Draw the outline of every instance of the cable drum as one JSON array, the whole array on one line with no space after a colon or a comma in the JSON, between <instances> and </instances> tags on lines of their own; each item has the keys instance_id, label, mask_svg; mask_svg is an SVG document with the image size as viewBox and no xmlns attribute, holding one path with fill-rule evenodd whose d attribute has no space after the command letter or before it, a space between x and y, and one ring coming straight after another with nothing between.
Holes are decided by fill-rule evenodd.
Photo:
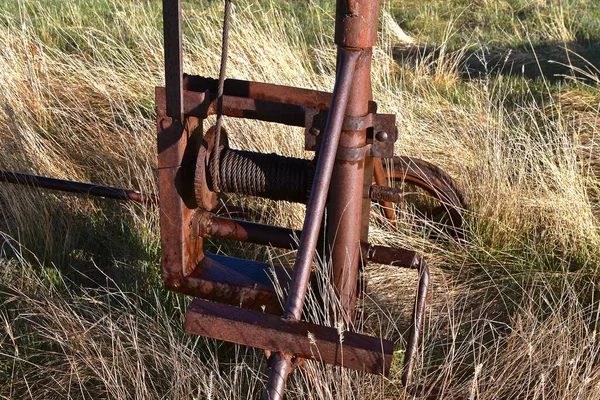
<instances>
[{"instance_id":1,"label":"cable drum","mask_svg":"<svg viewBox=\"0 0 600 400\"><path fill-rule=\"evenodd\" d=\"M276 200L282 200L301 203L306 203L314 172L311 160L280 156L276 154L267 154L224 148L220 153L218 181L219 188L224 192L256 196Z\"/></svg>"}]
</instances>

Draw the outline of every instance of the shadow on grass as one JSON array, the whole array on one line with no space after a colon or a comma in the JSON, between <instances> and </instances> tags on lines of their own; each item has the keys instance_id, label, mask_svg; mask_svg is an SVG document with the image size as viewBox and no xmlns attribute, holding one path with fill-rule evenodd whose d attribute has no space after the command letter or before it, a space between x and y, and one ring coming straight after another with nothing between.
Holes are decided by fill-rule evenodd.
<instances>
[{"instance_id":1,"label":"shadow on grass","mask_svg":"<svg viewBox=\"0 0 600 400\"><path fill-rule=\"evenodd\" d=\"M499 48L484 48L473 50L449 50L432 46L420 46L406 45L396 46L393 50L394 59L401 65L410 67L419 64L427 63L434 69L442 59L446 60L450 59L457 65L459 74L465 79L475 79L487 76L505 75L530 79L544 78L551 83L575 79L588 83L597 84L599 80L600 54L600 42L589 41L587 42L550 42L531 44L525 43L519 46Z\"/></svg>"},{"instance_id":2,"label":"shadow on grass","mask_svg":"<svg viewBox=\"0 0 600 400\"><path fill-rule=\"evenodd\" d=\"M35 265L53 265L69 282L84 287L120 287L126 291L136 286L155 285L160 281L158 246L153 242L152 235L139 228L139 224L132 222L132 212L113 200L99 200L89 207L69 207L70 198L59 195L49 207L50 218L40 217L40 226L21 226L23 222L17 222L6 204L0 211L0 232L4 233L0 246L0 256L10 259L24 259ZM26 221L34 220L29 216L25 216ZM41 226L49 222L49 227ZM47 213L40 210L41 214Z\"/></svg>"}]
</instances>

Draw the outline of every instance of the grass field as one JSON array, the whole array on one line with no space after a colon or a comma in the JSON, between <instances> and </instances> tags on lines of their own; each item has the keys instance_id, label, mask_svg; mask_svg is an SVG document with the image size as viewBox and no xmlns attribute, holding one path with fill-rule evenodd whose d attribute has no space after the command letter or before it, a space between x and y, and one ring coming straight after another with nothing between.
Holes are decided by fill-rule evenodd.
<instances>
[{"instance_id":1,"label":"grass field","mask_svg":"<svg viewBox=\"0 0 600 400\"><path fill-rule=\"evenodd\" d=\"M496 399L600 399L598 265L600 258L600 213L599 74L600 8L594 0L419 1L384 0L378 42L374 52L373 91L381 112L396 113L400 134L395 153L421 158L438 165L455 178L468 200L465 243L434 239L404 223L394 232L372 223L371 241L415 249L425 254L433 273L422 349L417 361L416 380L442 390L443 398ZM188 299L164 291L160 277L158 209L2 184L0 188L0 397L10 399L114 399L242 399L262 397L266 380L266 364L262 352L183 334L183 317ZM153 90L163 80L161 12L159 1L99 0L16 0L0 2L0 168L156 192L156 155ZM334 82L333 1L315 0L304 2L235 0L227 76L331 91ZM399 341L391 377L381 378L310 364L288 380L288 398L317 399L411 398L400 385L403 335L408 327L414 274L372 264L366 271L369 284L355 329ZM185 71L208 76L218 76L222 2L213 0L184 1ZM231 147L305 157L302 132L288 127L226 119ZM301 226L303 207L287 203L251 200L264 221L294 227ZM275 262L278 252L236 247L215 241L212 250Z\"/></svg>"}]
</instances>

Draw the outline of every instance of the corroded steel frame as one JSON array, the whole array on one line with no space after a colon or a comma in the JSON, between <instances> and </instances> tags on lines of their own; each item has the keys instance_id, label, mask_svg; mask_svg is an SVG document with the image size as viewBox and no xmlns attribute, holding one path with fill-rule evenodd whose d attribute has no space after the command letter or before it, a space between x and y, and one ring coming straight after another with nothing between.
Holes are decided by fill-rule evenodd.
<instances>
[{"instance_id":1,"label":"corroded steel frame","mask_svg":"<svg viewBox=\"0 0 600 400\"><path fill-rule=\"evenodd\" d=\"M181 47L181 1L162 0L165 44L165 87L156 89L157 132L163 280L168 289L196 297L186 315L186 331L273 351L266 398L280 399L295 358L313 358L318 354L321 361L369 372L386 374L390 369L393 342L354 333L345 333L343 347L336 329L301 322L306 292L314 277L312 271L314 255L320 235L325 235L327 245L325 256L332 261L334 289L340 298L347 326L351 324L356 303L359 271L366 260L385 261L405 267L418 269L421 276L407 356L414 353L420 330L427 287L428 269L416 253L368 245L368 226L371 197L384 196L387 200L399 197L392 189L370 188L373 177L373 166L380 166L379 156L393 156L393 144L396 139L394 116L377 114L372 98L370 75L372 50L376 40L380 0L336 1L336 43L338 47L337 77L333 93L236 80L226 80L222 102L222 115L247 118L305 127L306 147L316 151L316 164L303 229L298 231L218 217L210 212L217 206L216 194L210 191L205 167L215 149L203 129L203 119L216 112L215 80L183 75ZM298 249L292 279L287 278L283 268L275 265L275 274L284 287L289 287L286 303L281 305L268 278L269 265L205 253L203 238L211 236ZM408 382L411 365L408 361L402 378ZM318 353L311 347L315 341L321 344ZM300 237L299 246L293 244L292 235ZM326 229L322 228L327 207ZM307 340L309 331L314 339Z\"/></svg>"}]
</instances>

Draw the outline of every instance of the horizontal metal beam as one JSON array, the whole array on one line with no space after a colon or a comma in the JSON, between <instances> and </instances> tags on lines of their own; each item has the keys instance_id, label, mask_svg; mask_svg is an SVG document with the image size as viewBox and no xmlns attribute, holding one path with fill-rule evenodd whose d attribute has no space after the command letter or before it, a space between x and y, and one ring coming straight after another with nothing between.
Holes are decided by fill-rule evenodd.
<instances>
[{"instance_id":1,"label":"horizontal metal beam","mask_svg":"<svg viewBox=\"0 0 600 400\"><path fill-rule=\"evenodd\" d=\"M329 109L333 95L333 93L315 90L268 83L231 79L226 79L224 83L224 95L249 98L274 102L292 104L308 107L312 107L320 109ZM189 91L202 92L209 91L213 93L217 93L217 88L218 80L211 78L193 75L184 75L184 89Z\"/></svg>"},{"instance_id":2,"label":"horizontal metal beam","mask_svg":"<svg viewBox=\"0 0 600 400\"><path fill-rule=\"evenodd\" d=\"M252 119L283 124L293 126L304 127L305 123L305 107L297 105L274 102L234 96L229 96L225 95L223 98L223 115L230 117ZM210 115L216 114L217 100L208 92L183 91L183 110L184 114L197 117L203 119ZM165 98L165 89L161 87L155 87L155 93L157 108L157 113L166 107Z\"/></svg>"},{"instance_id":3,"label":"horizontal metal beam","mask_svg":"<svg viewBox=\"0 0 600 400\"><path fill-rule=\"evenodd\" d=\"M302 358L315 360L364 372L387 375L390 369L394 347L393 342L384 339L346 331L340 334L337 329L300 321L292 321L276 316L198 299L194 299L187 310L185 324L185 332L200 335L262 349L287 353Z\"/></svg>"}]
</instances>

